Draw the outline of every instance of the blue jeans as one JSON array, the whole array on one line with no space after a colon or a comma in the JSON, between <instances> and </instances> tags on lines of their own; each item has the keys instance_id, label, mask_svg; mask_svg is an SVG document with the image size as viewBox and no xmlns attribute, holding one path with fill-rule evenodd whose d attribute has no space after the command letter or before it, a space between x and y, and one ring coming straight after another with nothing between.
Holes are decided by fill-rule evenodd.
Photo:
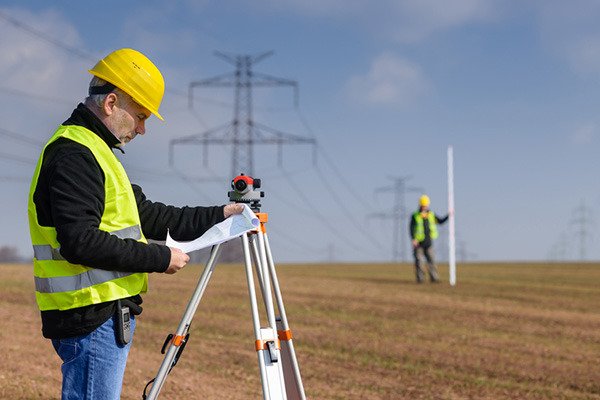
<instances>
[{"instance_id":1,"label":"blue jeans","mask_svg":"<svg viewBox=\"0 0 600 400\"><path fill-rule=\"evenodd\" d=\"M89 334L63 339L53 339L52 343L57 353L63 361L61 368L63 377L62 388L62 400L119 400L126 363L132 341L124 346L117 343L116 332L115 328L117 317L113 316L102 325ZM135 327L135 319L132 314L131 319L132 338Z\"/></svg>"}]
</instances>

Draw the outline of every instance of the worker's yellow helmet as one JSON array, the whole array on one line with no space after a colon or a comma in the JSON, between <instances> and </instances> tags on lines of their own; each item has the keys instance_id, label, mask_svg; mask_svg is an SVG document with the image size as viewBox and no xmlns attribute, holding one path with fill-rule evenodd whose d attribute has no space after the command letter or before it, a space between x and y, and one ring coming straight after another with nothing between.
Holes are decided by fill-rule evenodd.
<instances>
[{"instance_id":1,"label":"worker's yellow helmet","mask_svg":"<svg viewBox=\"0 0 600 400\"><path fill-rule=\"evenodd\" d=\"M419 206L424 207L428 207L430 204L430 198L426 195L422 195L419 199Z\"/></svg>"},{"instance_id":2,"label":"worker's yellow helmet","mask_svg":"<svg viewBox=\"0 0 600 400\"><path fill-rule=\"evenodd\" d=\"M165 86L163 76L156 66L143 54L135 50L127 48L123 48L115 51L109 54L98 62L89 72L94 75L114 85L132 97L134 101L147 109L161 120L165 120L158 112L164 93Z\"/></svg>"}]
</instances>

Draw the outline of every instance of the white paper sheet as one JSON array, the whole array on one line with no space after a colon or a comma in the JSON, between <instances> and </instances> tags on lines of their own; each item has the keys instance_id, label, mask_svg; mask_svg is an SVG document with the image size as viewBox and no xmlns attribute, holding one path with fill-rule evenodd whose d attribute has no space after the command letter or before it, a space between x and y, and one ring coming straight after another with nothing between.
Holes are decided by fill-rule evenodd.
<instances>
[{"instance_id":1,"label":"white paper sheet","mask_svg":"<svg viewBox=\"0 0 600 400\"><path fill-rule=\"evenodd\" d=\"M186 253L201 249L227 241L240 236L244 233L259 227L259 221L257 217L248 205L244 204L244 211L240 214L235 214L226 219L222 222L215 225L208 230L201 236L193 241L185 242L178 242L171 238L167 231L166 246L177 248Z\"/></svg>"}]
</instances>

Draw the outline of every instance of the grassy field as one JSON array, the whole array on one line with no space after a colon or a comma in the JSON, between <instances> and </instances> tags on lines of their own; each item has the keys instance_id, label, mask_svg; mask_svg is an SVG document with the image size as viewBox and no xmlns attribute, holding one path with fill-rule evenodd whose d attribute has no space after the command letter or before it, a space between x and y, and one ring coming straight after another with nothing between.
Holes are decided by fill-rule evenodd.
<instances>
[{"instance_id":1,"label":"grassy field","mask_svg":"<svg viewBox=\"0 0 600 400\"><path fill-rule=\"evenodd\" d=\"M452 289L447 283L418 285L413 282L412 267L405 265L279 265L278 272L308 399L600 399L600 264L478 264L458 265L458 285ZM260 384L245 277L242 266L218 265L192 324L191 338L181 359L168 378L161 394L163 399L261 399ZM22 265L2 265L0 287L0 399L56 399L60 397L60 363L49 342L41 337L39 315L34 303L31 267ZM145 382L154 377L163 358L159 351L167 334L175 331L203 266L190 266L174 276L152 275L150 291L145 297L144 313L140 316L124 382L123 399L140 399Z\"/></svg>"}]
</instances>

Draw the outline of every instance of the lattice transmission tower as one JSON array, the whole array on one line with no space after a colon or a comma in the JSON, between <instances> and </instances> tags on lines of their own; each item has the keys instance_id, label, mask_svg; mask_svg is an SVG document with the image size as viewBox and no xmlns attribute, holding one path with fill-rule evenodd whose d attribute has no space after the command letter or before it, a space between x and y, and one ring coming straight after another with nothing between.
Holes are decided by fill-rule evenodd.
<instances>
[{"instance_id":1,"label":"lattice transmission tower","mask_svg":"<svg viewBox=\"0 0 600 400\"><path fill-rule=\"evenodd\" d=\"M576 207L573 211L570 223L574 228L574 237L579 245L579 260L583 261L587 260L587 244L589 243L591 234L593 230L593 215L591 209L587 207L585 202L582 198L580 205Z\"/></svg>"},{"instance_id":2,"label":"lattice transmission tower","mask_svg":"<svg viewBox=\"0 0 600 400\"><path fill-rule=\"evenodd\" d=\"M417 187L409 187L405 184L410 178L410 176L403 176L401 177L389 177L393 182L391 185L383 187L377 188L375 192L389 192L393 193L393 206L391 212L383 213L373 213L369 214L370 217L391 220L393 224L392 245L392 261L396 261L406 262L406 241L408 229L407 219L408 215L405 203L405 195L409 192L422 192L424 189ZM404 229L404 235L400 232Z\"/></svg>"},{"instance_id":3,"label":"lattice transmission tower","mask_svg":"<svg viewBox=\"0 0 600 400\"><path fill-rule=\"evenodd\" d=\"M169 144L169 164L173 166L173 153L175 145L184 144L195 144L203 146L204 152L204 162L207 162L209 145L232 145L231 176L235 176L242 172L253 177L254 171L254 145L274 145L278 147L278 164L282 165L282 146L293 144L308 144L313 145L313 158L316 139L303 136L290 134L271 128L264 124L254 121L253 112L252 89L256 87L268 87L287 86L294 89L294 106L298 106L298 84L295 80L284 79L253 71L253 66L275 52L271 51L256 55L232 55L217 51L214 55L237 67L233 73L228 73L210 78L192 82L189 86L189 108L193 109L194 88L201 87L233 87L235 91L235 97L233 109L233 118L228 124L197 134L171 140Z\"/></svg>"}]
</instances>

